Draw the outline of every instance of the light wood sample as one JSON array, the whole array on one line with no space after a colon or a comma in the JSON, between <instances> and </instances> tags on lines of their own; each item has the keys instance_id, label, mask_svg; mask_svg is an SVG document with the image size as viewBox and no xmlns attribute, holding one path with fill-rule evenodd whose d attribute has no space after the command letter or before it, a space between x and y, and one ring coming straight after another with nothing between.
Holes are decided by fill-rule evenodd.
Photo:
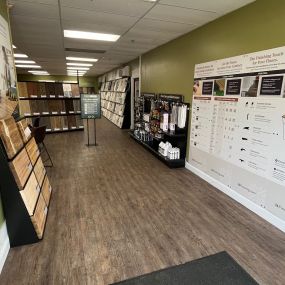
<instances>
[{"instance_id":1,"label":"light wood sample","mask_svg":"<svg viewBox=\"0 0 285 285\"><path fill-rule=\"evenodd\" d=\"M31 132L29 126L28 128L28 123L27 119L24 119L18 122L17 123L18 128L22 138L25 143L31 138Z\"/></svg>"},{"instance_id":2,"label":"light wood sample","mask_svg":"<svg viewBox=\"0 0 285 285\"><path fill-rule=\"evenodd\" d=\"M40 190L40 186L39 186L34 173L32 173L28 181L24 190L20 191L20 193L30 216L33 215L33 212L35 208L38 196L39 196Z\"/></svg>"},{"instance_id":3,"label":"light wood sample","mask_svg":"<svg viewBox=\"0 0 285 285\"><path fill-rule=\"evenodd\" d=\"M16 123L13 117L9 117L9 118L1 120L0 121L0 135L7 153L8 158L12 158L23 146L23 142L19 131Z\"/></svg>"},{"instance_id":4,"label":"light wood sample","mask_svg":"<svg viewBox=\"0 0 285 285\"><path fill-rule=\"evenodd\" d=\"M40 156L34 168L34 170L35 174L38 181L39 185L42 185L43 181L46 171L42 161L42 159Z\"/></svg>"},{"instance_id":5,"label":"light wood sample","mask_svg":"<svg viewBox=\"0 0 285 285\"><path fill-rule=\"evenodd\" d=\"M41 193L40 195L37 204L35 212L31 219L35 228L37 234L40 239L42 238L45 224L47 213L48 209L47 208L43 197Z\"/></svg>"},{"instance_id":6,"label":"light wood sample","mask_svg":"<svg viewBox=\"0 0 285 285\"><path fill-rule=\"evenodd\" d=\"M43 184L42 190L41 192L43 196L47 206L49 205L52 189L52 188L49 181L48 176L46 176Z\"/></svg>"},{"instance_id":7,"label":"light wood sample","mask_svg":"<svg viewBox=\"0 0 285 285\"><path fill-rule=\"evenodd\" d=\"M33 165L35 165L38 158L40 154L40 152L38 146L34 138L33 138L27 143L26 148L27 152L30 159Z\"/></svg>"}]
</instances>

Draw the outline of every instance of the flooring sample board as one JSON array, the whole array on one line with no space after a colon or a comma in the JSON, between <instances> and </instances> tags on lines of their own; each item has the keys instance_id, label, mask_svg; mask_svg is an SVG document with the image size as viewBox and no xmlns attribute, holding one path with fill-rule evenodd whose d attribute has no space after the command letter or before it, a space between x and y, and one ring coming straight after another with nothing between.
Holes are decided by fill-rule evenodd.
<instances>
[{"instance_id":1,"label":"flooring sample board","mask_svg":"<svg viewBox=\"0 0 285 285\"><path fill-rule=\"evenodd\" d=\"M40 82L40 84L39 82L37 88L38 92L38 96L46 96L46 87L44 82Z\"/></svg>"},{"instance_id":2,"label":"flooring sample board","mask_svg":"<svg viewBox=\"0 0 285 285\"><path fill-rule=\"evenodd\" d=\"M64 130L68 129L68 117L67 116L63 116L62 119L62 124L63 130Z\"/></svg>"},{"instance_id":3,"label":"flooring sample board","mask_svg":"<svg viewBox=\"0 0 285 285\"><path fill-rule=\"evenodd\" d=\"M19 130L15 121L13 117L11 117L7 119L0 120L0 135L6 151L8 158L11 158L18 153L18 152L23 146L23 141Z\"/></svg>"},{"instance_id":4,"label":"flooring sample board","mask_svg":"<svg viewBox=\"0 0 285 285\"><path fill-rule=\"evenodd\" d=\"M49 206L50 199L52 191L52 188L49 181L48 176L46 176L43 184L41 193L42 193L44 199L47 206Z\"/></svg>"},{"instance_id":5,"label":"flooring sample board","mask_svg":"<svg viewBox=\"0 0 285 285\"><path fill-rule=\"evenodd\" d=\"M20 100L20 113L23 115L29 115L31 114L31 110L30 101L28 100Z\"/></svg>"},{"instance_id":6,"label":"flooring sample board","mask_svg":"<svg viewBox=\"0 0 285 285\"><path fill-rule=\"evenodd\" d=\"M26 143L31 137L31 131L28 125L28 123L27 119L24 119L22 120L18 122L17 121L17 126L22 138L24 143Z\"/></svg>"},{"instance_id":7,"label":"flooring sample board","mask_svg":"<svg viewBox=\"0 0 285 285\"><path fill-rule=\"evenodd\" d=\"M37 103L37 112L39 112L41 114L46 114L44 113L49 112L48 105L48 104L47 100L38 100Z\"/></svg>"},{"instance_id":8,"label":"flooring sample board","mask_svg":"<svg viewBox=\"0 0 285 285\"><path fill-rule=\"evenodd\" d=\"M178 285L212 285L216 284L223 285L259 285L227 252L221 252L216 254L198 259L187 263L157 271L124 281L116 283L113 283L113 285Z\"/></svg>"},{"instance_id":9,"label":"flooring sample board","mask_svg":"<svg viewBox=\"0 0 285 285\"><path fill-rule=\"evenodd\" d=\"M14 176L15 180L17 184L20 189L23 189L28 178L31 172L33 167L26 150L25 148L21 150L21 151L13 160L13 161L9 163L10 168Z\"/></svg>"},{"instance_id":10,"label":"flooring sample board","mask_svg":"<svg viewBox=\"0 0 285 285\"><path fill-rule=\"evenodd\" d=\"M72 97L72 89L71 84L63 84L63 88L64 96L67 97Z\"/></svg>"},{"instance_id":11,"label":"flooring sample board","mask_svg":"<svg viewBox=\"0 0 285 285\"><path fill-rule=\"evenodd\" d=\"M62 83L55 83L55 94L58 98L58 96L62 96L64 95L63 91L63 87Z\"/></svg>"},{"instance_id":12,"label":"flooring sample board","mask_svg":"<svg viewBox=\"0 0 285 285\"><path fill-rule=\"evenodd\" d=\"M27 88L29 97L37 96L37 83L35 82L27 82Z\"/></svg>"},{"instance_id":13,"label":"flooring sample board","mask_svg":"<svg viewBox=\"0 0 285 285\"><path fill-rule=\"evenodd\" d=\"M51 124L50 117L41 117L40 122L40 126L46 126L46 129L51 129Z\"/></svg>"},{"instance_id":14,"label":"flooring sample board","mask_svg":"<svg viewBox=\"0 0 285 285\"><path fill-rule=\"evenodd\" d=\"M76 128L76 116L68 116L68 127L69 129L73 129Z\"/></svg>"},{"instance_id":15,"label":"flooring sample board","mask_svg":"<svg viewBox=\"0 0 285 285\"><path fill-rule=\"evenodd\" d=\"M31 112L32 114L37 113L35 114L39 113L38 108L39 110L38 105L38 100L31 100L29 101L30 103Z\"/></svg>"},{"instance_id":16,"label":"flooring sample board","mask_svg":"<svg viewBox=\"0 0 285 285\"><path fill-rule=\"evenodd\" d=\"M79 88L78 84L71 84L72 96L73 97L79 97L80 95Z\"/></svg>"},{"instance_id":17,"label":"flooring sample board","mask_svg":"<svg viewBox=\"0 0 285 285\"><path fill-rule=\"evenodd\" d=\"M66 100L65 101L65 105L67 113L68 112L74 112L74 109L73 100L68 100L70 99Z\"/></svg>"},{"instance_id":18,"label":"flooring sample board","mask_svg":"<svg viewBox=\"0 0 285 285\"><path fill-rule=\"evenodd\" d=\"M56 117L55 116L51 116L50 118L51 128L52 130L56 130L57 126Z\"/></svg>"},{"instance_id":19,"label":"flooring sample board","mask_svg":"<svg viewBox=\"0 0 285 285\"><path fill-rule=\"evenodd\" d=\"M58 108L58 104L57 100L48 100L48 110L50 113L55 112L57 113L59 111Z\"/></svg>"},{"instance_id":20,"label":"flooring sample board","mask_svg":"<svg viewBox=\"0 0 285 285\"><path fill-rule=\"evenodd\" d=\"M25 147L26 147L26 150L31 161L33 166L35 165L40 154L40 152L37 144L34 138L32 138L27 144Z\"/></svg>"},{"instance_id":21,"label":"flooring sample board","mask_svg":"<svg viewBox=\"0 0 285 285\"><path fill-rule=\"evenodd\" d=\"M43 235L46 219L48 210L43 197L42 194L40 194L36 207L34 215L31 218L33 224L35 228L38 238L41 239Z\"/></svg>"},{"instance_id":22,"label":"flooring sample board","mask_svg":"<svg viewBox=\"0 0 285 285\"><path fill-rule=\"evenodd\" d=\"M73 104L74 110L76 113L81 111L80 106L80 100L73 100Z\"/></svg>"},{"instance_id":23,"label":"flooring sample board","mask_svg":"<svg viewBox=\"0 0 285 285\"><path fill-rule=\"evenodd\" d=\"M37 200L40 193L40 187L38 183L34 173L32 173L24 189L25 190L20 191L21 196L28 211L30 216L33 215L34 210L36 205Z\"/></svg>"},{"instance_id":24,"label":"flooring sample board","mask_svg":"<svg viewBox=\"0 0 285 285\"><path fill-rule=\"evenodd\" d=\"M29 97L28 94L27 83L25 82L18 82L19 97L25 97L25 98Z\"/></svg>"},{"instance_id":25,"label":"flooring sample board","mask_svg":"<svg viewBox=\"0 0 285 285\"><path fill-rule=\"evenodd\" d=\"M44 177L46 173L46 171L41 157L38 158L40 159L38 159L36 164L34 168L34 172L36 176L37 180L40 186L41 185L42 185Z\"/></svg>"},{"instance_id":26,"label":"flooring sample board","mask_svg":"<svg viewBox=\"0 0 285 285\"><path fill-rule=\"evenodd\" d=\"M55 84L53 83L45 83L46 91L47 91L47 95L48 97L55 96Z\"/></svg>"}]
</instances>

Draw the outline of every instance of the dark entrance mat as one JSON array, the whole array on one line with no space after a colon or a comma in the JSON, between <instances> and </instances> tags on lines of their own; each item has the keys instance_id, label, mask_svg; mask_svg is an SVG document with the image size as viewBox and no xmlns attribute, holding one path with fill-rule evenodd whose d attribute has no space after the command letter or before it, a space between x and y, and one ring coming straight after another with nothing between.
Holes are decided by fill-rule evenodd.
<instances>
[{"instance_id":1,"label":"dark entrance mat","mask_svg":"<svg viewBox=\"0 0 285 285\"><path fill-rule=\"evenodd\" d=\"M131 279L113 284L120 285L255 285L259 284L235 261L227 252L221 252L216 254L189 262L184 264L172 267L162 270L154 272Z\"/></svg>"}]
</instances>

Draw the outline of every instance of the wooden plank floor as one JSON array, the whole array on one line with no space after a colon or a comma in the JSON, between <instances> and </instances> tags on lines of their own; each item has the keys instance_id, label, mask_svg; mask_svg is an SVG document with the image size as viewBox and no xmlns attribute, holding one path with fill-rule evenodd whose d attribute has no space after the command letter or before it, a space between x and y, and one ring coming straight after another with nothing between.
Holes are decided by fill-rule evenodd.
<instances>
[{"instance_id":1,"label":"wooden plank floor","mask_svg":"<svg viewBox=\"0 0 285 285\"><path fill-rule=\"evenodd\" d=\"M113 124L103 119L98 122L98 147L85 147L83 140L83 132L47 136L47 145L54 160L55 167L49 171L54 190L44 240L37 244L11 249L0 278L0 284L12 285L27 284L92 284L100 285L107 284L189 261L224 250L230 254L261 284L285 284L285 234L281 232L185 169L170 170L129 137L127 133L116 128Z\"/></svg>"}]
</instances>

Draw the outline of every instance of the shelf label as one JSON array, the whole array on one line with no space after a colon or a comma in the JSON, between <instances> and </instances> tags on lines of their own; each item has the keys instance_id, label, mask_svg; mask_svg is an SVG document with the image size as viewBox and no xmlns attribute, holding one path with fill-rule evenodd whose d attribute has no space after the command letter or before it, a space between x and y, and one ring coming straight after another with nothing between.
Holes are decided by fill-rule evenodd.
<instances>
[{"instance_id":1,"label":"shelf label","mask_svg":"<svg viewBox=\"0 0 285 285\"><path fill-rule=\"evenodd\" d=\"M69 111L70 114L74 114L74 111Z\"/></svg>"},{"instance_id":2,"label":"shelf label","mask_svg":"<svg viewBox=\"0 0 285 285\"><path fill-rule=\"evenodd\" d=\"M51 129L46 129L46 132L51 132Z\"/></svg>"},{"instance_id":3,"label":"shelf label","mask_svg":"<svg viewBox=\"0 0 285 285\"><path fill-rule=\"evenodd\" d=\"M31 171L33 167L31 163L29 163L28 167L29 171Z\"/></svg>"},{"instance_id":4,"label":"shelf label","mask_svg":"<svg viewBox=\"0 0 285 285\"><path fill-rule=\"evenodd\" d=\"M52 112L52 114L58 114L58 112Z\"/></svg>"},{"instance_id":5,"label":"shelf label","mask_svg":"<svg viewBox=\"0 0 285 285\"><path fill-rule=\"evenodd\" d=\"M31 133L31 131L29 127L26 127L24 131L25 137L28 139L30 137Z\"/></svg>"},{"instance_id":6,"label":"shelf label","mask_svg":"<svg viewBox=\"0 0 285 285\"><path fill-rule=\"evenodd\" d=\"M39 115L41 114L37 112L35 113L34 111L33 115Z\"/></svg>"},{"instance_id":7,"label":"shelf label","mask_svg":"<svg viewBox=\"0 0 285 285\"><path fill-rule=\"evenodd\" d=\"M30 95L31 98L37 98L39 96L35 95Z\"/></svg>"},{"instance_id":8,"label":"shelf label","mask_svg":"<svg viewBox=\"0 0 285 285\"><path fill-rule=\"evenodd\" d=\"M30 116L32 114L30 113L24 113L25 116Z\"/></svg>"},{"instance_id":9,"label":"shelf label","mask_svg":"<svg viewBox=\"0 0 285 285\"><path fill-rule=\"evenodd\" d=\"M54 128L54 131L60 131L60 128Z\"/></svg>"},{"instance_id":10,"label":"shelf label","mask_svg":"<svg viewBox=\"0 0 285 285\"><path fill-rule=\"evenodd\" d=\"M37 185L36 190L39 194L40 191L40 187L41 186Z\"/></svg>"},{"instance_id":11,"label":"shelf label","mask_svg":"<svg viewBox=\"0 0 285 285\"><path fill-rule=\"evenodd\" d=\"M45 207L44 212L45 215L47 215L48 209L49 208Z\"/></svg>"},{"instance_id":12,"label":"shelf label","mask_svg":"<svg viewBox=\"0 0 285 285\"><path fill-rule=\"evenodd\" d=\"M55 98L55 95L50 95L50 98Z\"/></svg>"},{"instance_id":13,"label":"shelf label","mask_svg":"<svg viewBox=\"0 0 285 285\"><path fill-rule=\"evenodd\" d=\"M69 129L67 127L63 127L64 132L65 131Z\"/></svg>"},{"instance_id":14,"label":"shelf label","mask_svg":"<svg viewBox=\"0 0 285 285\"><path fill-rule=\"evenodd\" d=\"M52 187L50 185L49 187L49 191L51 194L52 190Z\"/></svg>"},{"instance_id":15,"label":"shelf label","mask_svg":"<svg viewBox=\"0 0 285 285\"><path fill-rule=\"evenodd\" d=\"M76 127L72 126L71 129L76 129Z\"/></svg>"},{"instance_id":16,"label":"shelf label","mask_svg":"<svg viewBox=\"0 0 285 285\"><path fill-rule=\"evenodd\" d=\"M64 98L64 96L62 95L57 96L60 98Z\"/></svg>"},{"instance_id":17,"label":"shelf label","mask_svg":"<svg viewBox=\"0 0 285 285\"><path fill-rule=\"evenodd\" d=\"M62 114L66 114L66 112L64 111L59 112Z\"/></svg>"},{"instance_id":18,"label":"shelf label","mask_svg":"<svg viewBox=\"0 0 285 285\"><path fill-rule=\"evenodd\" d=\"M85 127L83 126L79 126L80 129L83 129Z\"/></svg>"},{"instance_id":19,"label":"shelf label","mask_svg":"<svg viewBox=\"0 0 285 285\"><path fill-rule=\"evenodd\" d=\"M19 99L24 99L28 97L26 97L19 97Z\"/></svg>"},{"instance_id":20,"label":"shelf label","mask_svg":"<svg viewBox=\"0 0 285 285\"><path fill-rule=\"evenodd\" d=\"M51 113L47 112L42 112L43 115L49 115Z\"/></svg>"},{"instance_id":21,"label":"shelf label","mask_svg":"<svg viewBox=\"0 0 285 285\"><path fill-rule=\"evenodd\" d=\"M44 95L41 95L41 98L46 98L48 96Z\"/></svg>"}]
</instances>

